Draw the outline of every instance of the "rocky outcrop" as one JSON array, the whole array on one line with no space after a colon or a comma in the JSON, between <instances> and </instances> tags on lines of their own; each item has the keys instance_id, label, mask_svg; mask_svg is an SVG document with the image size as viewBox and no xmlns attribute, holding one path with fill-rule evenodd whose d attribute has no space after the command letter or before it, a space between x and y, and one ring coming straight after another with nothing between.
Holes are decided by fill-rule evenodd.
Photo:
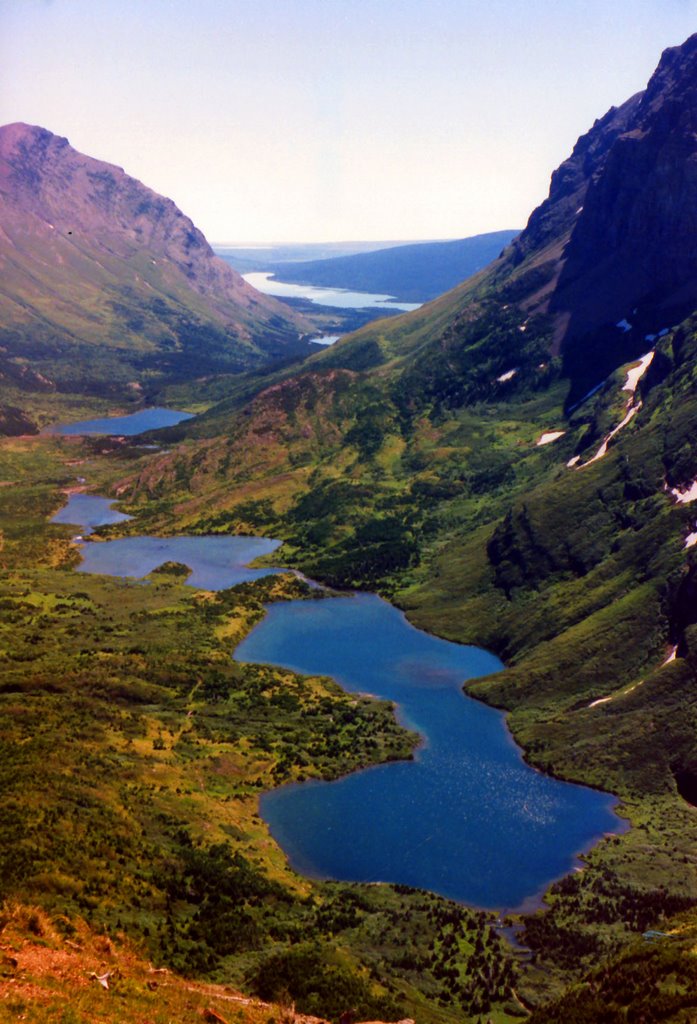
<instances>
[{"instance_id":1,"label":"rocky outcrop","mask_svg":"<svg viewBox=\"0 0 697 1024\"><path fill-rule=\"evenodd\" d=\"M601 118L596 121L590 130L579 138L571 154L552 174L548 198L532 212L525 229L512 244L512 262L516 265L528 256L551 245L568 235L576 223L584 205L589 186L594 177L603 167L609 151L617 138L626 130L640 103L642 94L638 94L618 108L613 107Z\"/></svg>"},{"instance_id":2,"label":"rocky outcrop","mask_svg":"<svg viewBox=\"0 0 697 1024\"><path fill-rule=\"evenodd\" d=\"M697 34L681 46L666 50L645 92L632 100L624 128L613 140L596 171L590 174L585 198L565 253L565 263L552 304L554 310L568 313L567 339L578 337L599 326L636 315L658 327L658 319L675 318L697 305L697 249L694 242L697 231Z\"/></svg>"}]
</instances>

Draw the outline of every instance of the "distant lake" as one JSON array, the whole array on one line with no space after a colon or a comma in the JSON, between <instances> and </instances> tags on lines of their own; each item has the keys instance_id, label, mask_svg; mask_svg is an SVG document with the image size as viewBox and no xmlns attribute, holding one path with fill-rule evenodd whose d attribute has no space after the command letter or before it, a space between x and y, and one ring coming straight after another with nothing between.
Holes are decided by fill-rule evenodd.
<instances>
[{"instance_id":1,"label":"distant lake","mask_svg":"<svg viewBox=\"0 0 697 1024\"><path fill-rule=\"evenodd\" d=\"M335 334L333 335L319 335L308 339L308 344L314 344L327 347L336 343L343 335Z\"/></svg>"},{"instance_id":2,"label":"distant lake","mask_svg":"<svg viewBox=\"0 0 697 1024\"><path fill-rule=\"evenodd\" d=\"M626 829L614 812L617 800L610 795L556 780L530 768L512 739L502 713L462 694L464 680L501 670L502 662L487 651L442 640L412 627L401 612L373 594L276 603L235 651L237 661L270 663L303 673L331 675L349 692L367 693L396 702L402 723L420 732L424 740L413 761L391 763L359 771L331 783L313 781L280 788L262 795L259 809L295 869L308 876L353 881L387 881L427 889L475 906L509 910L535 900L551 881L568 873L577 863L577 855L589 849L602 834ZM280 541L258 537L212 536L163 538L141 536L82 544L80 571L141 578L166 561L182 562L192 569L189 584L214 590L283 570L247 568L250 560L276 550ZM87 527L120 518L108 499L74 494L53 520Z\"/></svg>"},{"instance_id":3,"label":"distant lake","mask_svg":"<svg viewBox=\"0 0 697 1024\"><path fill-rule=\"evenodd\" d=\"M499 671L504 665L485 650L444 641L414 628L399 611L374 595L362 594L350 597L269 605L265 618L238 647L234 655L238 661L271 663L303 673L332 675L349 692L368 693L397 702L402 723L421 732L425 741L413 762L392 763L360 771L333 782L310 781L277 789L261 796L261 813L295 869L312 877L366 882L387 881L428 889L466 903L485 908L516 908L540 894L551 881L572 871L578 854L589 849L602 834L624 830L614 812L615 797L554 779L528 767L510 735L502 713L464 695L462 685L466 679Z\"/></svg>"},{"instance_id":4,"label":"distant lake","mask_svg":"<svg viewBox=\"0 0 697 1024\"><path fill-rule=\"evenodd\" d=\"M66 435L116 435L133 436L147 431L171 426L188 419L192 418L192 414L177 410L155 407L127 415L101 418L56 425L50 428L48 432Z\"/></svg>"},{"instance_id":5,"label":"distant lake","mask_svg":"<svg viewBox=\"0 0 697 1024\"><path fill-rule=\"evenodd\" d=\"M420 308L421 303L413 303L399 302L389 295L369 293L282 282L273 278L273 274L266 272L251 272L243 275L244 279L259 291L282 298L303 298L319 305L339 308L360 309L371 308L406 311L411 311Z\"/></svg>"}]
</instances>

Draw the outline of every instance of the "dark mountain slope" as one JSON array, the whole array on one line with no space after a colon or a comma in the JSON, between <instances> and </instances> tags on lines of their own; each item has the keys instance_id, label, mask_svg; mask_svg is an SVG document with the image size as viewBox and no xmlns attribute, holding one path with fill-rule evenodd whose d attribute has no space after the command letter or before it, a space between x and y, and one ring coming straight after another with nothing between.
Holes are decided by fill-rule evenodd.
<instances>
[{"instance_id":1,"label":"dark mountain slope","mask_svg":"<svg viewBox=\"0 0 697 1024\"><path fill-rule=\"evenodd\" d=\"M697 35L682 45L666 51L646 90L604 115L577 143L571 156L553 174L548 199L532 214L525 230L486 272L413 315L367 327L323 356L335 366L353 364L356 351L371 351L374 366L396 357L420 366L419 377L424 377L424 357L428 363L429 390L437 391L463 347L471 351L467 373L476 365L494 364L507 329L504 323L492 331L492 314L519 312L521 329L529 316L544 331L550 355L562 354L564 372L570 382L569 405L628 359L646 352L645 336L681 321L697 304L697 265L693 241L697 214L697 135L695 131L697 79ZM478 302L484 307L488 341L477 335ZM519 345L522 362L530 364L524 345Z\"/></svg>"},{"instance_id":2,"label":"dark mountain slope","mask_svg":"<svg viewBox=\"0 0 697 1024\"><path fill-rule=\"evenodd\" d=\"M453 288L460 282L488 265L515 236L518 231L504 230L451 241L427 242L396 246L371 252L317 260L267 265L264 269L272 270L279 279L285 281L387 294L407 302L426 302Z\"/></svg>"},{"instance_id":3,"label":"dark mountain slope","mask_svg":"<svg viewBox=\"0 0 697 1024\"><path fill-rule=\"evenodd\" d=\"M694 243L697 221L697 35L680 47L667 50L627 126L611 146L602 173L592 178L583 209L573 230L553 308L569 314L568 337L577 337L598 325L626 317L630 321L638 304L640 317L647 307L670 318L697 305L697 254Z\"/></svg>"},{"instance_id":4,"label":"dark mountain slope","mask_svg":"<svg viewBox=\"0 0 697 1024\"><path fill-rule=\"evenodd\" d=\"M0 331L6 374L11 380L17 377L15 360L27 359L62 389L108 389L154 374L181 377L218 368L237 370L265 363L294 351L302 321L285 306L257 292L212 251L202 234L175 206L114 166L79 154L65 140L41 128L14 123L0 129Z\"/></svg>"}]
</instances>

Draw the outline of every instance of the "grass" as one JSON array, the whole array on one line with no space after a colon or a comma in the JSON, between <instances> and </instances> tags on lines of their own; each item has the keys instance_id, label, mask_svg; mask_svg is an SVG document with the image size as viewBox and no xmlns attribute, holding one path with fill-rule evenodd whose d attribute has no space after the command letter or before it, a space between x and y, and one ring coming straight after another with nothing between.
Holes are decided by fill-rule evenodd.
<instances>
[{"instance_id":1,"label":"grass","mask_svg":"<svg viewBox=\"0 0 697 1024\"><path fill-rule=\"evenodd\" d=\"M691 521L688 509L677 507L664 492L664 479L683 484L697 476L693 443L695 325L688 322L660 345L661 373L644 383L642 412L615 440L607 456L591 466L569 470L565 463L576 453L587 460L625 410L624 369L613 375L591 401L564 420L565 383L552 364L544 382L530 376L505 397L437 394L442 366L401 358L397 384L394 363L374 367L367 380L353 366L363 349L346 344L299 379L278 383L256 397L246 413L215 420L218 436L184 443L173 457L124 482L133 510L151 514L154 526L168 530L178 522L202 531L260 529L284 538L286 561L333 585L377 588L401 605L415 624L456 641L481 643L504 656L507 671L468 686L473 695L509 710L511 727L531 763L556 775L616 792L634 828L618 840L603 840L586 859L581 893L563 888L549 896L547 914L525 919L528 936L538 935L534 964L526 968L519 987L530 1003L556 994L600 956L613 956L643 922L663 919L697 898L691 855L696 838L693 811L677 791L677 777L695 771L693 617L688 604L695 559L682 546ZM586 889L606 893L608 917L590 911ZM536 446L540 433L563 426L567 434L551 446ZM669 648L679 641L684 657L663 667ZM401 327L393 320L388 329L395 339Z\"/></svg>"},{"instance_id":2,"label":"grass","mask_svg":"<svg viewBox=\"0 0 697 1024\"><path fill-rule=\"evenodd\" d=\"M489 1004L503 1020L516 964L492 928L493 919L427 894L392 886L365 887L311 883L293 874L258 814L258 794L280 782L314 776L332 778L366 764L410 755L415 737L396 724L391 704L347 695L330 680L231 661L232 649L261 616L264 602L307 596L305 585L291 576L276 576L213 594L186 587L183 567L170 563L141 582L75 573L71 529L48 522L77 472L101 481L128 466L133 456L119 446L101 451L102 442L41 438L4 441L1 458L16 482L0 509L5 567L0 579L0 799L2 806L0 881L3 899L33 905L66 928L134 952L135 960L107 996L98 984L81 984L92 969L92 939L85 939L74 968L80 983L23 970L6 981L8 996L0 1005L11 1021L26 1012L25 988L35 994L40 1020L85 1019L125 1020L193 1010L208 998L225 1018L226 998L212 982L261 993L279 956L284 964L299 942L307 943L321 996L303 995L302 970L283 977L297 1006L332 1014L338 990L367 1016L395 1019L414 1012L422 1021L446 1024ZM167 992L149 989L143 962L174 971ZM66 951L60 931L41 941ZM206 984L180 981L181 977L207 978Z\"/></svg>"}]
</instances>

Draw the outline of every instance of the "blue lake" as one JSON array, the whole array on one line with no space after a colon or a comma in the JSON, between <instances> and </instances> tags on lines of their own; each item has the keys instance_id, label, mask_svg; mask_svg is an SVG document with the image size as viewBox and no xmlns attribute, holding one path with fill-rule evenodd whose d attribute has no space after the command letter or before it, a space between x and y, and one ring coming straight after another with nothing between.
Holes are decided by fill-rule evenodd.
<instances>
[{"instance_id":1,"label":"blue lake","mask_svg":"<svg viewBox=\"0 0 697 1024\"><path fill-rule=\"evenodd\" d=\"M276 569L249 569L248 563L263 555L269 554L280 546L281 541L259 537L229 536L184 536L163 538L150 536L136 536L98 542L89 542L81 546L82 561L77 571L124 577L142 578L165 562L173 561L188 565L192 571L186 582L203 589L218 590L280 571ZM89 495L75 494L70 497L68 504L53 517L54 522L70 523L88 527L83 533L92 532L88 529L130 518L110 508L111 500Z\"/></svg>"},{"instance_id":2,"label":"blue lake","mask_svg":"<svg viewBox=\"0 0 697 1024\"><path fill-rule=\"evenodd\" d=\"M409 311L419 309L422 303L411 303L399 301L386 294L359 292L346 289L297 284L278 280L271 272L250 272L243 275L244 279L259 291L281 298L303 298L321 306L328 306L336 308L361 309L370 308Z\"/></svg>"},{"instance_id":3,"label":"blue lake","mask_svg":"<svg viewBox=\"0 0 697 1024\"><path fill-rule=\"evenodd\" d=\"M501 670L500 660L484 650L443 641L411 626L402 613L373 594L283 603L268 606L265 618L237 648L236 660L280 665L302 673L331 675L349 692L368 693L396 702L402 723L420 732L424 740L413 761L387 764L361 771L334 782L309 782L283 787L261 796L261 813L295 869L312 877L357 881L388 881L430 890L477 907L515 909L535 900L551 881L568 873L601 835L627 828L614 812L617 800L609 795L549 778L526 765L506 726L503 714L463 695L463 681ZM138 537L82 544L80 571L141 578L165 561L180 561L193 569L189 584L218 590L275 571L248 569L246 563L279 547L279 541L255 537ZM54 520L95 526L119 515L107 499L75 494Z\"/></svg>"},{"instance_id":4,"label":"blue lake","mask_svg":"<svg viewBox=\"0 0 697 1024\"><path fill-rule=\"evenodd\" d=\"M177 410L155 407L124 416L108 417L56 425L50 428L50 432L65 435L114 435L133 436L147 431L171 426L188 419L193 418L191 414Z\"/></svg>"},{"instance_id":5,"label":"blue lake","mask_svg":"<svg viewBox=\"0 0 697 1024\"><path fill-rule=\"evenodd\" d=\"M261 813L295 869L308 876L353 881L390 881L427 889L478 907L514 909L537 897L550 881L571 871L578 859L604 833L625 828L613 811L617 801L612 796L552 779L528 767L508 731L503 714L463 695L462 681L501 670L499 659L480 649L447 642L413 628L399 611L372 594L318 601L270 605L266 617L238 647L235 656L239 661L272 663L306 673L332 675L349 692L365 692L398 702L402 723L421 732L425 741L413 762L393 763L364 770L334 782L309 782L284 787L261 796Z\"/></svg>"},{"instance_id":6,"label":"blue lake","mask_svg":"<svg viewBox=\"0 0 697 1024\"><path fill-rule=\"evenodd\" d=\"M112 508L112 499L79 493L70 494L67 504L52 517L53 523L70 524L82 527L82 535L89 535L96 527L126 521L131 517Z\"/></svg>"}]
</instances>

